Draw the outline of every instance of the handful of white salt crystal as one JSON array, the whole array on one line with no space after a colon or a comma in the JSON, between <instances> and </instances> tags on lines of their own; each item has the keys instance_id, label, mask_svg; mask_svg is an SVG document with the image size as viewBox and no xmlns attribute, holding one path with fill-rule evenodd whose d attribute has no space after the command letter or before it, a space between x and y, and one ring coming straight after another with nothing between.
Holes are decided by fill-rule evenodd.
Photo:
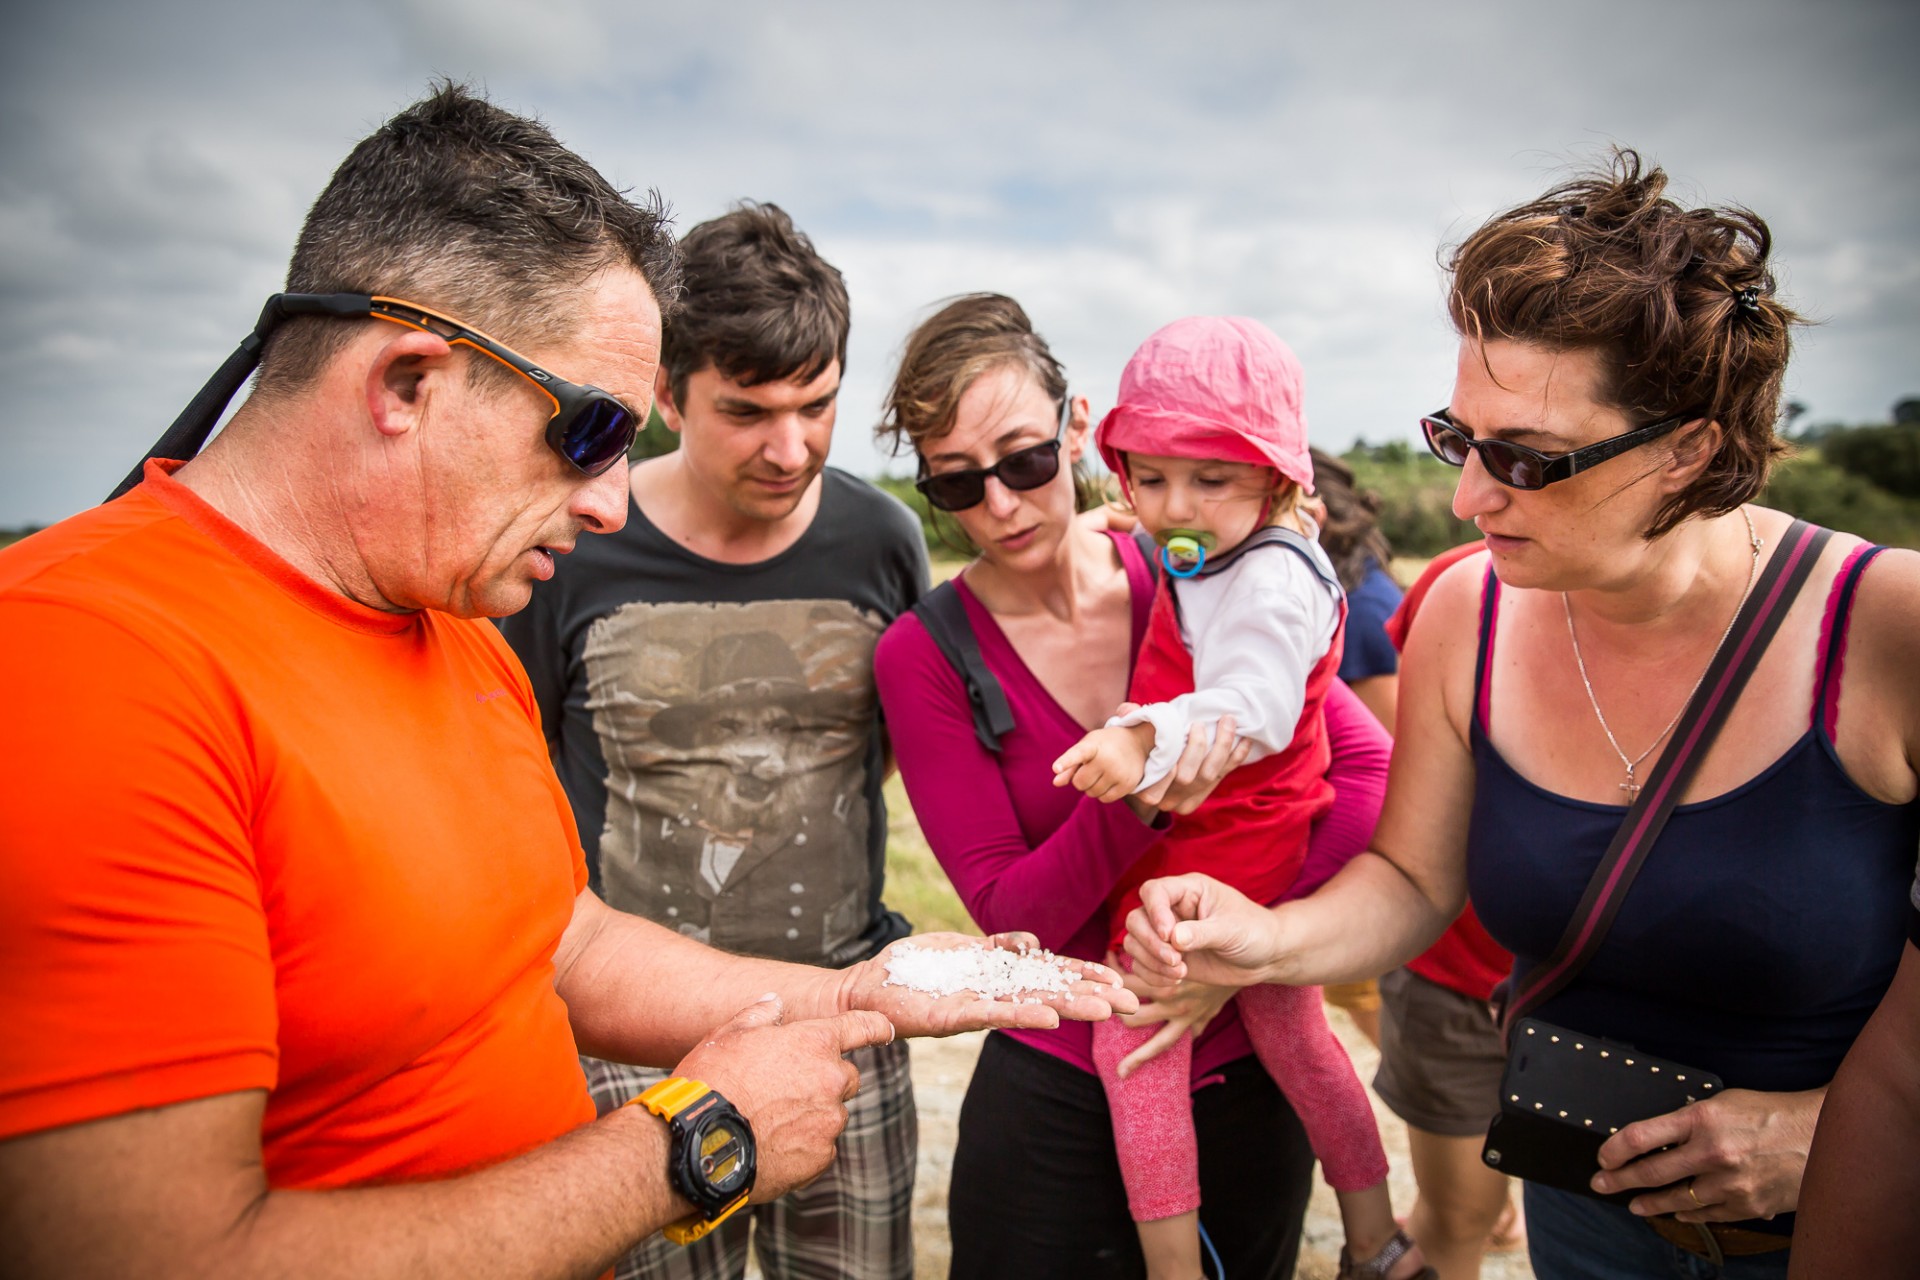
<instances>
[{"instance_id":1,"label":"handful of white salt crystal","mask_svg":"<svg viewBox=\"0 0 1920 1280\"><path fill-rule=\"evenodd\" d=\"M977 943L963 947L937 949L919 946L909 941L898 944L887 957L887 984L939 996L968 992L999 1000L1024 996L1023 1003L1040 1003L1037 993L1067 992L1082 976L1072 960L1042 949L1016 951Z\"/></svg>"}]
</instances>

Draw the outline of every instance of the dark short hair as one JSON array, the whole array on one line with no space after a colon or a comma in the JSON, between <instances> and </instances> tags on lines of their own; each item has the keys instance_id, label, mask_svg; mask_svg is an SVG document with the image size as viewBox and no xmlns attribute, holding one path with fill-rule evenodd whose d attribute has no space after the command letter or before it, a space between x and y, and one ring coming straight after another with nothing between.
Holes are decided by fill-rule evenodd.
<instances>
[{"instance_id":1,"label":"dark short hair","mask_svg":"<svg viewBox=\"0 0 1920 1280\"><path fill-rule=\"evenodd\" d=\"M496 107L462 86L442 80L426 98L406 108L357 145L338 168L306 217L288 269L288 292L361 292L398 296L448 313L514 345L556 340L572 332L569 300L594 273L613 266L633 267L647 280L663 310L670 310L677 288L677 256L658 192L631 201L539 123ZM258 387L269 394L305 388L352 337L351 327L326 318L290 320L272 336L263 354ZM471 361L474 377L509 376L491 360Z\"/></svg>"},{"instance_id":2,"label":"dark short hair","mask_svg":"<svg viewBox=\"0 0 1920 1280\"><path fill-rule=\"evenodd\" d=\"M675 403L681 402L689 376L711 366L728 378L747 386L793 379L808 383L838 360L844 372L850 317L848 297L842 274L818 255L809 239L776 204L743 201L724 215L693 227L680 242L684 294L663 335L662 362Z\"/></svg>"},{"instance_id":3,"label":"dark short hair","mask_svg":"<svg viewBox=\"0 0 1920 1280\"><path fill-rule=\"evenodd\" d=\"M1773 459L1787 449L1776 433L1781 388L1797 314L1775 299L1770 230L1760 216L1740 207L1685 208L1666 196L1667 175L1630 149L1614 149L1608 162L1489 220L1449 254L1449 314L1460 335L1480 341L1509 339L1558 351L1593 350L1602 362L1601 398L1640 425L1684 413L1718 422L1724 431L1717 450L1695 482L1662 505L1645 537L1659 537L1693 514L1718 516L1759 495Z\"/></svg>"}]
</instances>

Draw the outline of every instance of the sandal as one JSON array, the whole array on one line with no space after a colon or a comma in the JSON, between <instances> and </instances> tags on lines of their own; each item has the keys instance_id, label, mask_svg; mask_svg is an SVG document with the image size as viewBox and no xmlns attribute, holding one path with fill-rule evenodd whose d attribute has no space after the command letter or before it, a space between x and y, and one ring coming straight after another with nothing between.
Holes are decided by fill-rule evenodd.
<instances>
[{"instance_id":1,"label":"sandal","mask_svg":"<svg viewBox=\"0 0 1920 1280\"><path fill-rule=\"evenodd\" d=\"M1398 1230L1392 1238L1372 1257L1362 1262L1356 1262L1346 1247L1342 1246L1338 1280L1386 1280L1394 1266L1414 1247L1414 1243L1404 1230ZM1437 1274L1431 1266L1426 1266L1409 1280L1437 1280Z\"/></svg>"}]
</instances>

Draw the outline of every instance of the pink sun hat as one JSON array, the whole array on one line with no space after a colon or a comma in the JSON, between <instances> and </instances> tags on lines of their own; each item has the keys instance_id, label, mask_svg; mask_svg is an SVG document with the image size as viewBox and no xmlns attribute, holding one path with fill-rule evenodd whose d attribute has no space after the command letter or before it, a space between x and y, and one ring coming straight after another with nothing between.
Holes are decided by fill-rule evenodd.
<instances>
[{"instance_id":1,"label":"pink sun hat","mask_svg":"<svg viewBox=\"0 0 1920 1280\"><path fill-rule=\"evenodd\" d=\"M1122 453L1133 452L1173 457L1210 458L1273 467L1308 493L1314 489L1303 404L1304 376L1298 359L1284 341L1258 321L1249 318L1197 316L1174 321L1154 333L1139 347L1121 374L1117 403L1100 422L1095 441L1105 464L1125 483Z\"/></svg>"}]
</instances>

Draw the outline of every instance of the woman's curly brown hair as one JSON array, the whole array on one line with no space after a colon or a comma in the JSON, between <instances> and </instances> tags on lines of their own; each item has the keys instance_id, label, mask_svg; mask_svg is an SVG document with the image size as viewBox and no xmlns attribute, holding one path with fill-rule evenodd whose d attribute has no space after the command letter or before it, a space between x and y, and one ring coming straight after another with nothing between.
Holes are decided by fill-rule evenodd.
<instances>
[{"instance_id":1,"label":"woman's curly brown hair","mask_svg":"<svg viewBox=\"0 0 1920 1280\"><path fill-rule=\"evenodd\" d=\"M1742 207L1685 209L1665 195L1668 179L1662 168L1646 166L1635 150L1615 148L1607 166L1556 186L1536 199L1495 216L1454 249L1444 262L1452 281L1447 307L1459 334L1479 342L1507 339L1559 351L1593 350L1602 362L1602 399L1641 425L1684 412L1721 424L1722 440L1698 479L1660 507L1645 537L1658 538L1695 513L1710 516L1733 511L1762 491L1772 460L1787 450L1775 431L1792 326L1803 321L1774 297L1776 282L1768 263L1772 237L1764 220Z\"/></svg>"}]
</instances>

